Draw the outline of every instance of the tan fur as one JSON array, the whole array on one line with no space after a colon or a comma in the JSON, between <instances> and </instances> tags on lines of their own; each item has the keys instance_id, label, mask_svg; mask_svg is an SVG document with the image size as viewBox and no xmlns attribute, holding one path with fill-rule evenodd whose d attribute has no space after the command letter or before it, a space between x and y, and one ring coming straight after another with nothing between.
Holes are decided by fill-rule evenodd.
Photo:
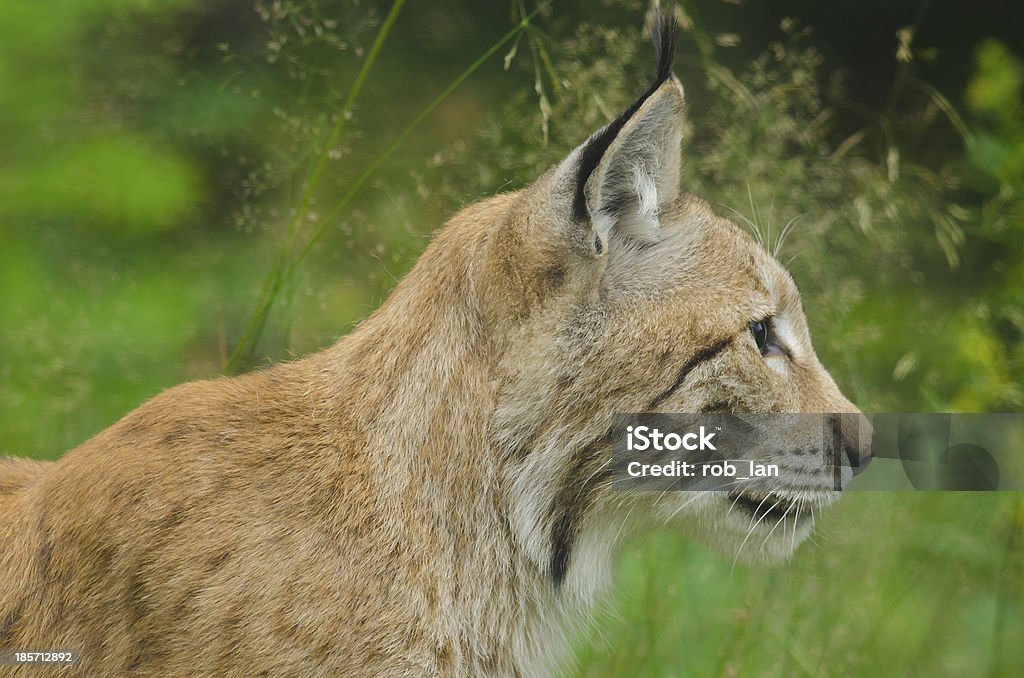
<instances>
[{"instance_id":1,"label":"tan fur","mask_svg":"<svg viewBox=\"0 0 1024 678\"><path fill-rule=\"evenodd\" d=\"M450 221L383 305L351 334L317 355L244 376L185 384L157 396L51 465L0 459L0 648L81 648L81 675L198 676L536 675L552 671L565 654L567 631L590 610L608 583L616 544L648 523L668 520L731 554L752 523L723 497L709 496L684 507L682 493L627 495L596 481L608 459L607 435L612 411L642 411L678 378L681 366L711 344L725 343L657 404L660 411L856 412L815 357L795 286L787 273L746 234L713 213L704 201L676 192L682 89L670 78L630 119L586 187L592 224L575 221L569 208L580 150L529 188L469 206ZM774 315L791 357L759 355L747 324ZM763 559L781 558L791 551L789 537L766 541ZM601 196L638 190L635 208ZM831 492L803 493L809 506L831 502ZM553 581L554 562L564 555L564 577ZM21 673L39 677L52 671L33 667ZM811 531L805 520L792 542Z\"/></svg>"}]
</instances>

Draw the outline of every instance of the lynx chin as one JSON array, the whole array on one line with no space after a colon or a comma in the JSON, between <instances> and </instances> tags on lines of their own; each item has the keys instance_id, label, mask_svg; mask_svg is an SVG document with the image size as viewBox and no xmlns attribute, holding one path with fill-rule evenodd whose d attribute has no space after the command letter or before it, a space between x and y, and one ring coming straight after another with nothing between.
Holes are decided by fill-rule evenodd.
<instances>
[{"instance_id":1,"label":"lynx chin","mask_svg":"<svg viewBox=\"0 0 1024 678\"><path fill-rule=\"evenodd\" d=\"M782 559L813 529L814 513L837 498L828 471L821 467L821 432L808 432L805 447L765 459L804 480L717 492L624 493L611 489L608 474L612 412L796 412L857 413L814 354L797 289L787 271L746 233L679 188L684 91L671 70L676 26L654 14L650 28L659 53L656 78L635 103L526 188L472 204L453 217L383 304L350 334L320 353L248 375L184 384L153 398L55 463L0 458L0 648L80 649L83 676L222 676L534 676L554 673L566 659L569 638L609 588L619 540L651 525L667 524L723 553L766 562ZM15 670L37 678L61 670L35 667Z\"/></svg>"}]
</instances>

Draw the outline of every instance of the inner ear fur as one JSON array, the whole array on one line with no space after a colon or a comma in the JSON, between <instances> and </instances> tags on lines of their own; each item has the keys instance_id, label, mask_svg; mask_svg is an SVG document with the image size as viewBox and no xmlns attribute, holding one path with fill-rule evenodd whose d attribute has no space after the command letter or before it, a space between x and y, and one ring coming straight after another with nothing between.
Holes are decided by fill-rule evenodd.
<instances>
[{"instance_id":1,"label":"inner ear fur","mask_svg":"<svg viewBox=\"0 0 1024 678\"><path fill-rule=\"evenodd\" d=\"M583 189L589 219L600 237L604 240L613 234L646 242L657 241L659 234L659 212L664 205L671 204L677 198L681 159L680 154L683 120L683 91L677 80L671 77L651 94L610 143L594 171L586 180Z\"/></svg>"}]
</instances>

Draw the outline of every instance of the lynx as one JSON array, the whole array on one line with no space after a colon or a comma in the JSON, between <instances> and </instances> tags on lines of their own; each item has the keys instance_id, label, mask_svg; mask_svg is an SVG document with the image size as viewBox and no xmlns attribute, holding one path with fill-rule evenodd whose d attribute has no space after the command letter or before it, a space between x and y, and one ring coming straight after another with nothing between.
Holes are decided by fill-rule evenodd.
<instances>
[{"instance_id":1,"label":"lynx","mask_svg":"<svg viewBox=\"0 0 1024 678\"><path fill-rule=\"evenodd\" d=\"M814 514L839 493L799 484L755 492L620 492L608 481L610 423L613 412L856 412L814 354L797 289L788 273L746 233L679 188L684 96L672 69L675 23L655 17L652 30L659 61L654 82L633 105L527 188L470 205L451 219L384 303L351 333L320 353L246 375L184 384L158 395L54 463L0 458L0 649L80 649L82 676L297 676L544 675L559 669L572 632L610 588L617 545L649 524L669 524L731 556L751 534L761 545L743 558L782 560L813 530ZM867 458L851 429L840 428L848 454ZM806 466L808 456L795 451L774 461ZM66 669L18 668L32 677ZM808 433L804 452L816 451L822 441Z\"/></svg>"}]
</instances>

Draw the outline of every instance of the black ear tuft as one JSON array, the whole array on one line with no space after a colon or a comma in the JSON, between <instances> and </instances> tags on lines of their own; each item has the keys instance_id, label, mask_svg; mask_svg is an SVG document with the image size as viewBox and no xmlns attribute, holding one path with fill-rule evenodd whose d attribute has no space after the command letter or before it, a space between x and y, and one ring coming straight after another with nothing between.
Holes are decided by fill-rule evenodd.
<instances>
[{"instance_id":1,"label":"black ear tuft","mask_svg":"<svg viewBox=\"0 0 1024 678\"><path fill-rule=\"evenodd\" d=\"M652 91L671 76L676 46L676 41L679 27L675 16L671 14L666 16L657 8L652 8L647 17L649 35L653 43L658 61L657 75L651 90Z\"/></svg>"},{"instance_id":2,"label":"black ear tuft","mask_svg":"<svg viewBox=\"0 0 1024 678\"><path fill-rule=\"evenodd\" d=\"M605 152L625 124L652 94L671 77L676 45L676 39L679 26L674 16L670 14L666 16L657 8L653 8L648 15L648 29L656 51L658 65L656 77L645 92L621 115L589 139L581 153L573 206L573 216L578 221L587 221L589 216L586 203L585 188L587 181L600 162Z\"/></svg>"}]
</instances>

